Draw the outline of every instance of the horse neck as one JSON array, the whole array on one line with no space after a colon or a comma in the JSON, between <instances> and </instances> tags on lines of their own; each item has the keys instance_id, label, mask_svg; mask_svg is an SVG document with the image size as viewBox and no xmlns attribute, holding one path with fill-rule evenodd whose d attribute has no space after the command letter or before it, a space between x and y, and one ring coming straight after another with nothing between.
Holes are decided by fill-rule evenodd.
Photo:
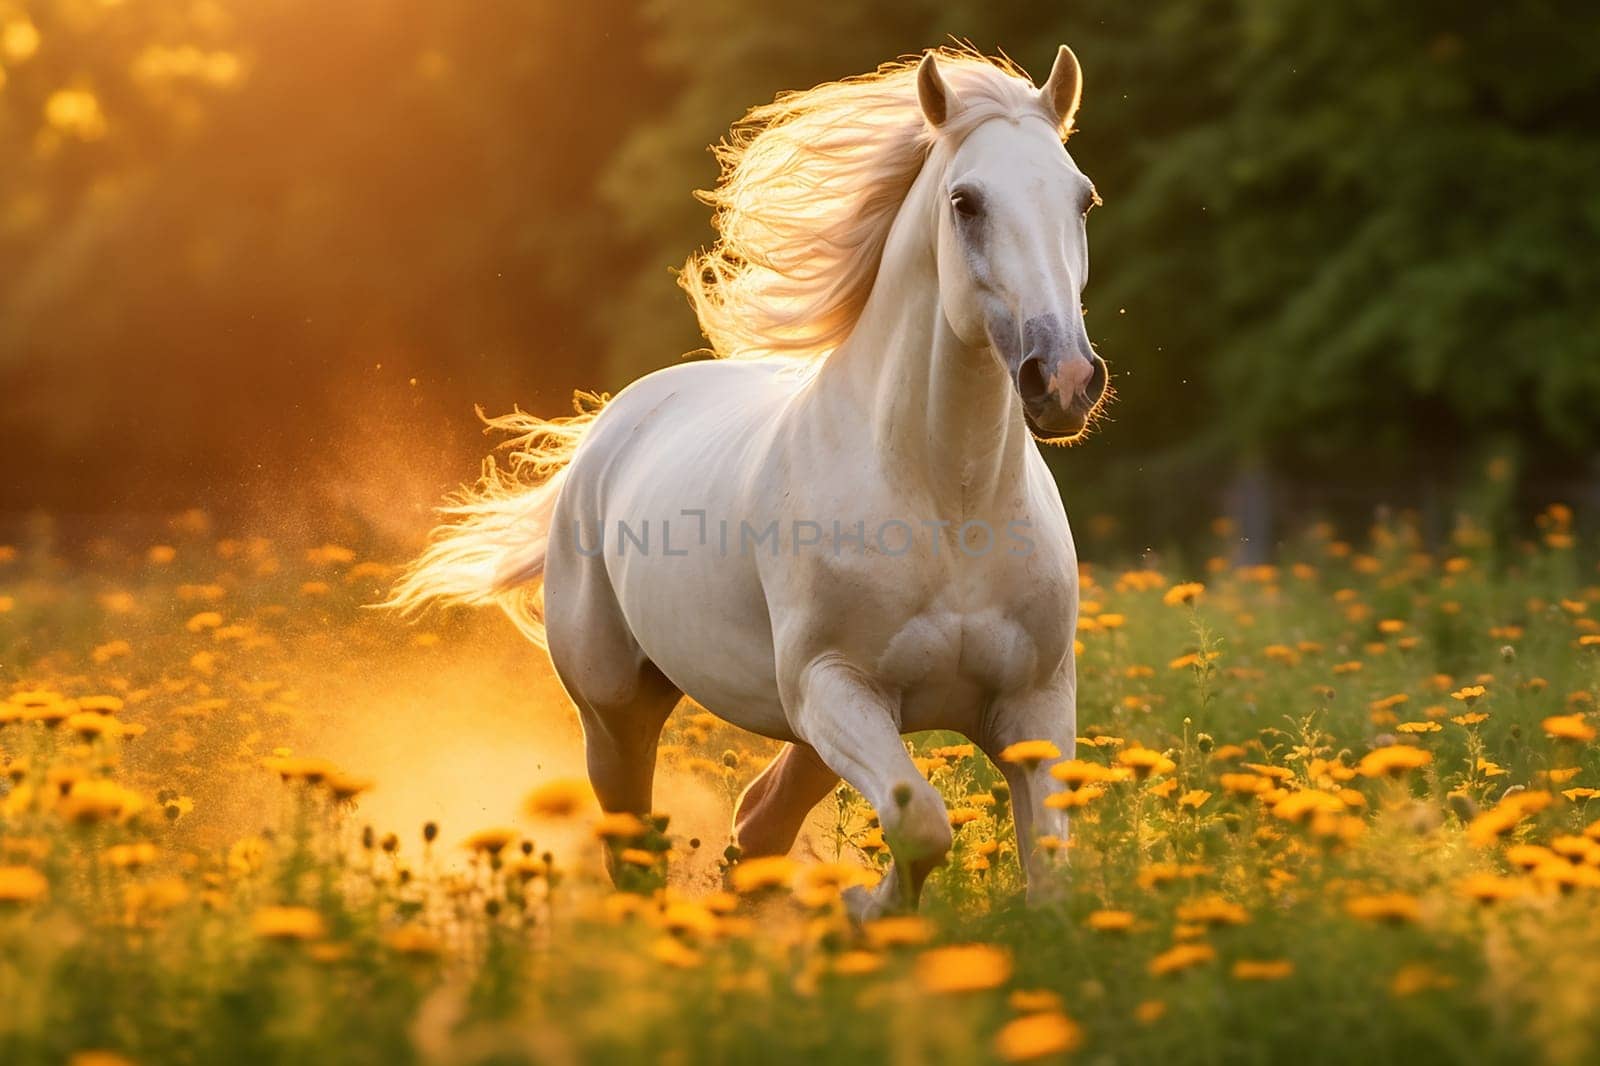
<instances>
[{"instance_id":1,"label":"horse neck","mask_svg":"<svg viewBox=\"0 0 1600 1066\"><path fill-rule=\"evenodd\" d=\"M896 473L925 494L940 520L961 521L988 514L1016 499L1016 484L1025 476L1026 449L1032 447L1009 376L992 350L968 348L950 329L940 301L935 248L937 219L932 192L939 187L934 167L925 167L894 221L874 285L856 327L817 373L817 389L844 399L877 452L895 466Z\"/></svg>"}]
</instances>

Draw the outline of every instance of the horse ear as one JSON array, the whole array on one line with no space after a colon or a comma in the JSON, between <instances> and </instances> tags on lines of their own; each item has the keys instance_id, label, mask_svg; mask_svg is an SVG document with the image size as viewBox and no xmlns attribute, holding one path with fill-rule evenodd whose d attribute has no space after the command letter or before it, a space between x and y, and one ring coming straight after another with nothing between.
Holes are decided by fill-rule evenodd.
<instances>
[{"instance_id":1,"label":"horse ear","mask_svg":"<svg viewBox=\"0 0 1600 1066\"><path fill-rule=\"evenodd\" d=\"M1048 79L1040 90L1041 99L1056 113L1062 130L1071 127L1081 99L1082 75L1078 60L1070 48L1061 44Z\"/></svg>"},{"instance_id":2,"label":"horse ear","mask_svg":"<svg viewBox=\"0 0 1600 1066\"><path fill-rule=\"evenodd\" d=\"M954 110L955 99L941 76L933 52L928 52L924 56L917 69L917 89L920 106L929 125L936 129L942 126Z\"/></svg>"}]
</instances>

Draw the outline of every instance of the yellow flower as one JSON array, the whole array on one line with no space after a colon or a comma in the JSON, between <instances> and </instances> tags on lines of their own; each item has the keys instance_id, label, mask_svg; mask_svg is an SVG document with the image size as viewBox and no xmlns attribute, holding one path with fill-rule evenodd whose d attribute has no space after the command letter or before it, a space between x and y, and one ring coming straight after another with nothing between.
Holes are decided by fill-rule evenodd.
<instances>
[{"instance_id":1,"label":"yellow flower","mask_svg":"<svg viewBox=\"0 0 1600 1066\"><path fill-rule=\"evenodd\" d=\"M612 841L631 839L647 834L648 828L642 819L633 814L625 812L611 812L603 815L597 822L594 829L594 835L599 838Z\"/></svg>"},{"instance_id":2,"label":"yellow flower","mask_svg":"<svg viewBox=\"0 0 1600 1066\"><path fill-rule=\"evenodd\" d=\"M252 930L258 938L282 941L309 941L323 938L326 934L325 924L319 913L309 908L298 906L270 906L256 911L252 919Z\"/></svg>"},{"instance_id":3,"label":"yellow flower","mask_svg":"<svg viewBox=\"0 0 1600 1066\"><path fill-rule=\"evenodd\" d=\"M868 943L873 947L879 949L908 946L918 946L927 942L932 936L932 927L922 918L908 915L884 917L865 923L862 931Z\"/></svg>"},{"instance_id":4,"label":"yellow flower","mask_svg":"<svg viewBox=\"0 0 1600 1066\"><path fill-rule=\"evenodd\" d=\"M1152 749L1137 746L1124 749L1117 754L1117 760L1119 764L1131 770L1136 778L1142 779L1167 773L1176 768L1176 764L1161 753Z\"/></svg>"},{"instance_id":5,"label":"yellow flower","mask_svg":"<svg viewBox=\"0 0 1600 1066\"><path fill-rule=\"evenodd\" d=\"M113 866L124 869L135 869L152 864L158 856L155 844L148 842L114 845L106 850L107 861Z\"/></svg>"},{"instance_id":6,"label":"yellow flower","mask_svg":"<svg viewBox=\"0 0 1600 1066\"><path fill-rule=\"evenodd\" d=\"M1144 1025L1151 1025L1158 1021L1165 1016L1167 1009L1166 1002L1159 1000L1150 999L1142 1001L1136 1007L1134 1013L1135 1019Z\"/></svg>"},{"instance_id":7,"label":"yellow flower","mask_svg":"<svg viewBox=\"0 0 1600 1066\"><path fill-rule=\"evenodd\" d=\"M218 612L212 611L205 611L193 615L185 624L185 628L191 633L198 633L208 629L214 629L222 625L223 621L222 615Z\"/></svg>"},{"instance_id":8,"label":"yellow flower","mask_svg":"<svg viewBox=\"0 0 1600 1066\"><path fill-rule=\"evenodd\" d=\"M41 900L48 894L49 884L45 877L32 867L24 866L0 866L0 904L11 905L34 903Z\"/></svg>"},{"instance_id":9,"label":"yellow flower","mask_svg":"<svg viewBox=\"0 0 1600 1066\"><path fill-rule=\"evenodd\" d=\"M925 951L916 960L915 973L918 981L926 991L941 993L955 993L981 991L998 987L1008 981L1012 972L1012 957L1004 949L988 944L975 943L936 948Z\"/></svg>"},{"instance_id":10,"label":"yellow flower","mask_svg":"<svg viewBox=\"0 0 1600 1066\"><path fill-rule=\"evenodd\" d=\"M1469 876L1458 883L1457 887L1461 894L1485 905L1517 897L1525 890L1525 882L1516 879L1488 873L1480 873Z\"/></svg>"},{"instance_id":11,"label":"yellow flower","mask_svg":"<svg viewBox=\"0 0 1600 1066\"><path fill-rule=\"evenodd\" d=\"M1335 815L1343 813L1346 804L1340 797L1320 790L1310 789L1290 793L1273 805L1272 812L1274 816L1283 820L1299 824L1320 815Z\"/></svg>"},{"instance_id":12,"label":"yellow flower","mask_svg":"<svg viewBox=\"0 0 1600 1066\"><path fill-rule=\"evenodd\" d=\"M500 827L481 829L470 835L462 844L463 848L482 854L497 855L518 838L519 834L515 829Z\"/></svg>"},{"instance_id":13,"label":"yellow flower","mask_svg":"<svg viewBox=\"0 0 1600 1066\"><path fill-rule=\"evenodd\" d=\"M701 955L675 937L663 936L652 945L651 954L658 962L671 967L681 969L691 969L699 966L702 960Z\"/></svg>"},{"instance_id":14,"label":"yellow flower","mask_svg":"<svg viewBox=\"0 0 1600 1066\"><path fill-rule=\"evenodd\" d=\"M1442 731L1442 727L1437 721L1409 721L1399 724L1396 728L1397 732L1412 734L1418 734Z\"/></svg>"},{"instance_id":15,"label":"yellow flower","mask_svg":"<svg viewBox=\"0 0 1600 1066\"><path fill-rule=\"evenodd\" d=\"M1071 759L1056 763L1050 769L1051 775L1066 784L1069 789L1076 790L1084 785L1117 779L1118 774L1110 768L1092 761L1077 759Z\"/></svg>"},{"instance_id":16,"label":"yellow flower","mask_svg":"<svg viewBox=\"0 0 1600 1066\"><path fill-rule=\"evenodd\" d=\"M1248 922L1248 913L1243 907L1236 903L1217 896L1208 896L1182 904L1177 909L1177 917L1181 922L1203 925L1238 925Z\"/></svg>"},{"instance_id":17,"label":"yellow flower","mask_svg":"<svg viewBox=\"0 0 1600 1066\"><path fill-rule=\"evenodd\" d=\"M533 817L558 818L571 817L592 802L592 793L587 783L574 779L558 779L544 784L534 789L524 800L524 812Z\"/></svg>"},{"instance_id":18,"label":"yellow flower","mask_svg":"<svg viewBox=\"0 0 1600 1066\"><path fill-rule=\"evenodd\" d=\"M435 957L442 953L443 945L437 936L423 926L414 923L401 926L388 934L384 939L388 947L397 954L415 957Z\"/></svg>"},{"instance_id":19,"label":"yellow flower","mask_svg":"<svg viewBox=\"0 0 1600 1066\"><path fill-rule=\"evenodd\" d=\"M1363 920L1388 922L1398 924L1418 921L1421 915L1420 906L1416 898L1401 891L1357 896L1346 901L1345 911L1352 916Z\"/></svg>"},{"instance_id":20,"label":"yellow flower","mask_svg":"<svg viewBox=\"0 0 1600 1066\"><path fill-rule=\"evenodd\" d=\"M1213 947L1203 943L1181 943L1154 957L1148 965L1148 972L1153 976L1167 976L1213 961L1217 955Z\"/></svg>"},{"instance_id":21,"label":"yellow flower","mask_svg":"<svg viewBox=\"0 0 1600 1066\"><path fill-rule=\"evenodd\" d=\"M1233 964L1230 975L1237 980L1246 981L1271 981L1282 980L1292 976L1295 967L1290 960L1262 960L1240 959Z\"/></svg>"},{"instance_id":22,"label":"yellow flower","mask_svg":"<svg viewBox=\"0 0 1600 1066\"><path fill-rule=\"evenodd\" d=\"M115 821L125 822L141 811L146 803L139 795L110 780L95 779L76 782L58 804L58 809L64 819L81 824Z\"/></svg>"},{"instance_id":23,"label":"yellow flower","mask_svg":"<svg viewBox=\"0 0 1600 1066\"><path fill-rule=\"evenodd\" d=\"M1082 1045L1083 1035L1081 1028L1072 1020L1058 1011L1031 1014L1014 1019L1001 1028L995 1038L995 1050L1001 1059L1008 1062L1027 1062L1072 1051Z\"/></svg>"},{"instance_id":24,"label":"yellow flower","mask_svg":"<svg viewBox=\"0 0 1600 1066\"><path fill-rule=\"evenodd\" d=\"M1196 582L1176 584L1168 589L1163 596L1163 603L1172 606L1194 603L1201 597L1205 590L1204 584Z\"/></svg>"},{"instance_id":25,"label":"yellow flower","mask_svg":"<svg viewBox=\"0 0 1600 1066\"><path fill-rule=\"evenodd\" d=\"M1062 998L1055 992L1045 989L1016 989L1008 996L1008 1003L1013 1010L1019 1014L1043 1013L1061 1010L1063 1005Z\"/></svg>"},{"instance_id":26,"label":"yellow flower","mask_svg":"<svg viewBox=\"0 0 1600 1066\"><path fill-rule=\"evenodd\" d=\"M666 905L659 915L659 921L662 927L678 936L696 936L709 937L716 934L718 927L718 919L708 908L697 902L686 900L674 900Z\"/></svg>"},{"instance_id":27,"label":"yellow flower","mask_svg":"<svg viewBox=\"0 0 1600 1066\"><path fill-rule=\"evenodd\" d=\"M1084 807L1105 794L1105 789L1099 785L1086 785L1077 789L1055 793L1047 797L1044 802L1046 806L1055 809L1072 809Z\"/></svg>"},{"instance_id":28,"label":"yellow flower","mask_svg":"<svg viewBox=\"0 0 1600 1066\"><path fill-rule=\"evenodd\" d=\"M1126 932L1134 926L1136 918L1130 911L1102 909L1090 913L1085 922L1088 928L1102 932Z\"/></svg>"},{"instance_id":29,"label":"yellow flower","mask_svg":"<svg viewBox=\"0 0 1600 1066\"><path fill-rule=\"evenodd\" d=\"M1427 991L1452 987L1456 980L1448 975L1440 974L1426 964L1410 963L1401 967L1392 978L1390 986L1392 994L1398 998L1406 998Z\"/></svg>"},{"instance_id":30,"label":"yellow flower","mask_svg":"<svg viewBox=\"0 0 1600 1066\"><path fill-rule=\"evenodd\" d=\"M1210 868L1196 864L1181 864L1161 862L1149 864L1140 869L1136 881L1143 888L1156 888L1178 880L1196 878L1210 873Z\"/></svg>"},{"instance_id":31,"label":"yellow flower","mask_svg":"<svg viewBox=\"0 0 1600 1066\"><path fill-rule=\"evenodd\" d=\"M1530 871L1550 862L1558 861L1556 855L1543 845L1523 844L1506 849L1506 858L1508 862L1526 871Z\"/></svg>"},{"instance_id":32,"label":"yellow flower","mask_svg":"<svg viewBox=\"0 0 1600 1066\"><path fill-rule=\"evenodd\" d=\"M742 860L734 865L730 872L731 885L741 895L789 886L794 876L796 864L785 856L767 856Z\"/></svg>"},{"instance_id":33,"label":"yellow flower","mask_svg":"<svg viewBox=\"0 0 1600 1066\"><path fill-rule=\"evenodd\" d=\"M102 737L119 735L120 729L115 719L96 713L79 712L69 716L65 723L68 729L86 742Z\"/></svg>"},{"instance_id":34,"label":"yellow flower","mask_svg":"<svg viewBox=\"0 0 1600 1066\"><path fill-rule=\"evenodd\" d=\"M113 1051L97 1049L77 1051L72 1054L68 1061L68 1066L135 1066L133 1060Z\"/></svg>"},{"instance_id":35,"label":"yellow flower","mask_svg":"<svg viewBox=\"0 0 1600 1066\"><path fill-rule=\"evenodd\" d=\"M339 771L327 777L325 784L331 795L338 801L347 802L364 792L369 791L377 784L374 780L347 774Z\"/></svg>"},{"instance_id":36,"label":"yellow flower","mask_svg":"<svg viewBox=\"0 0 1600 1066\"><path fill-rule=\"evenodd\" d=\"M1027 740L1014 743L1004 748L999 754L999 761L1014 763L1030 767L1034 767L1045 761L1061 757L1061 752L1055 744L1047 740Z\"/></svg>"},{"instance_id":37,"label":"yellow flower","mask_svg":"<svg viewBox=\"0 0 1600 1066\"><path fill-rule=\"evenodd\" d=\"M1219 775L1219 783L1226 792L1239 795L1257 795L1268 791L1273 788L1273 780L1257 774L1232 772Z\"/></svg>"},{"instance_id":38,"label":"yellow flower","mask_svg":"<svg viewBox=\"0 0 1600 1066\"><path fill-rule=\"evenodd\" d=\"M323 759L282 755L275 755L262 760L262 766L271 771L278 773L284 782L298 781L311 785L320 784L329 777L339 772L337 767L327 760Z\"/></svg>"},{"instance_id":39,"label":"yellow flower","mask_svg":"<svg viewBox=\"0 0 1600 1066\"><path fill-rule=\"evenodd\" d=\"M833 958L829 968L832 973L844 976L862 976L876 972L884 966L884 957L868 951L858 950L843 951Z\"/></svg>"},{"instance_id":40,"label":"yellow flower","mask_svg":"<svg viewBox=\"0 0 1600 1066\"><path fill-rule=\"evenodd\" d=\"M308 549L305 554L306 560L313 565L324 566L349 563L355 559L355 553L351 550L342 546L331 544L326 544L320 547Z\"/></svg>"},{"instance_id":41,"label":"yellow flower","mask_svg":"<svg viewBox=\"0 0 1600 1066\"><path fill-rule=\"evenodd\" d=\"M1358 772L1369 778L1386 776L1397 777L1426 765L1432 761L1432 754L1420 748L1396 744L1375 749L1363 757L1357 765Z\"/></svg>"},{"instance_id":42,"label":"yellow flower","mask_svg":"<svg viewBox=\"0 0 1600 1066\"><path fill-rule=\"evenodd\" d=\"M1585 722L1583 713L1545 717L1541 724L1546 735L1554 739L1584 742L1592 741L1596 736L1596 730Z\"/></svg>"},{"instance_id":43,"label":"yellow flower","mask_svg":"<svg viewBox=\"0 0 1600 1066\"><path fill-rule=\"evenodd\" d=\"M1563 859L1556 859L1539 864L1532 872L1533 877L1540 883L1568 892L1578 887L1591 888L1600 887L1600 872L1588 865L1578 865Z\"/></svg>"}]
</instances>

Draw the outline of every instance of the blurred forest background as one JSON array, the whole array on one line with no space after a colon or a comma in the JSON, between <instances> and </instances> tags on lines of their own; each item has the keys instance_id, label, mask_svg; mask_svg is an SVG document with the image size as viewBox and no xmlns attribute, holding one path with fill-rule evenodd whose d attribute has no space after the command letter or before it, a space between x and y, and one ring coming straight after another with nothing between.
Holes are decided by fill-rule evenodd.
<instances>
[{"instance_id":1,"label":"blurred forest background","mask_svg":"<svg viewBox=\"0 0 1600 1066\"><path fill-rule=\"evenodd\" d=\"M86 522L199 504L220 514L357 507L376 524L416 535L440 491L470 478L484 449L471 406L560 413L574 387L616 388L701 343L670 271L710 236L707 211L692 198L716 173L708 148L749 105L959 36L1043 74L1058 42L1071 43L1085 67L1085 102L1070 149L1107 201L1090 222L1089 332L1111 364L1121 396L1101 432L1084 446L1053 454L1073 515L1116 514L1131 547L1183 535L1225 506L1244 511L1250 528L1319 515L1358 518L1385 501L1441 519L1466 499L1598 501L1600 472L1600 6L1589 0L1482 3L1294 0L1073 0L1052 4L927 0L815 5L733 0L0 0L0 516L45 509Z\"/></svg>"}]
</instances>

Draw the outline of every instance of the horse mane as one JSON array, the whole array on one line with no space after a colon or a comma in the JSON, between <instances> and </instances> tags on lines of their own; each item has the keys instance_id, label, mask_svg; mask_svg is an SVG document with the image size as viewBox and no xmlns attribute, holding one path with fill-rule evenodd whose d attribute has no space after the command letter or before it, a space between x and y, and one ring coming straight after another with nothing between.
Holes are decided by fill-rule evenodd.
<instances>
[{"instance_id":1,"label":"horse mane","mask_svg":"<svg viewBox=\"0 0 1600 1066\"><path fill-rule=\"evenodd\" d=\"M871 292L892 222L935 143L943 136L958 140L987 119L1041 114L1054 125L1059 120L1022 70L1009 59L988 57L966 45L935 50L943 80L962 106L938 132L924 121L916 90L917 57L883 64L875 72L777 96L773 102L752 108L713 150L722 170L715 188L696 195L714 209L715 245L690 257L679 277L716 356L748 359L775 355L825 359L852 331Z\"/></svg>"}]
</instances>

